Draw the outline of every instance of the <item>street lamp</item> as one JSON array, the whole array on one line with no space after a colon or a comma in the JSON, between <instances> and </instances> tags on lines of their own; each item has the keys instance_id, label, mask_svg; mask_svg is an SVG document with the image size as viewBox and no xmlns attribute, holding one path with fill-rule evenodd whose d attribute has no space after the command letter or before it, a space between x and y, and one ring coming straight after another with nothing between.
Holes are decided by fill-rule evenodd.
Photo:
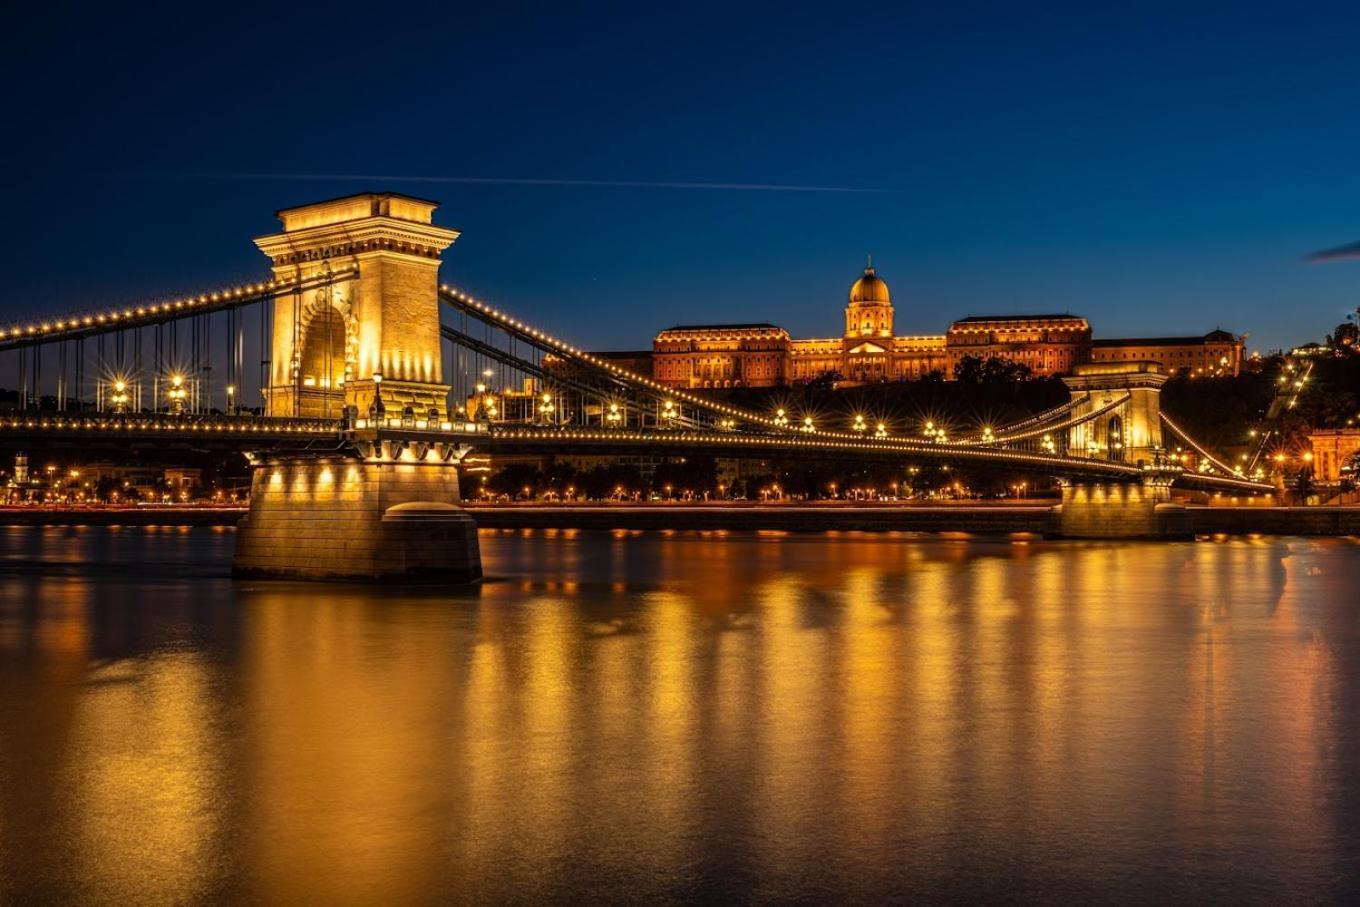
<instances>
[{"instance_id":1,"label":"street lamp","mask_svg":"<svg viewBox=\"0 0 1360 907\"><path fill-rule=\"evenodd\" d=\"M370 407L370 423L375 427L380 427L385 417L385 407L382 401L381 392L381 386L384 376L379 372L373 372L371 378L373 385L373 397Z\"/></svg>"},{"instance_id":2,"label":"street lamp","mask_svg":"<svg viewBox=\"0 0 1360 907\"><path fill-rule=\"evenodd\" d=\"M813 418L810 414L803 419L802 431L812 433L815 429Z\"/></svg>"},{"instance_id":3,"label":"street lamp","mask_svg":"<svg viewBox=\"0 0 1360 907\"><path fill-rule=\"evenodd\" d=\"M167 395L171 401L172 410L174 414L179 415L183 414L187 392L185 386L185 380L183 375L177 373L172 375L170 379L171 388Z\"/></svg>"},{"instance_id":4,"label":"street lamp","mask_svg":"<svg viewBox=\"0 0 1360 907\"><path fill-rule=\"evenodd\" d=\"M785 409L781 408L776 410L776 414L774 420L776 427L780 428L784 428L788 426L789 421L787 417Z\"/></svg>"},{"instance_id":5,"label":"street lamp","mask_svg":"<svg viewBox=\"0 0 1360 907\"><path fill-rule=\"evenodd\" d=\"M624 417L620 411L619 403L611 402L608 406L608 411L606 417L607 422L610 427L618 427Z\"/></svg>"}]
</instances>

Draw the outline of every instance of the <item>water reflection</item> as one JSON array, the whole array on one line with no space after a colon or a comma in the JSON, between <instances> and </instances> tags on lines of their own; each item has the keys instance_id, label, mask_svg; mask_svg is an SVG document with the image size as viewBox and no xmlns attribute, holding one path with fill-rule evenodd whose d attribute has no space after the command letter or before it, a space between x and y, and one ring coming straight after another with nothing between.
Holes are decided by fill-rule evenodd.
<instances>
[{"instance_id":1,"label":"water reflection","mask_svg":"<svg viewBox=\"0 0 1360 907\"><path fill-rule=\"evenodd\" d=\"M1066 544L857 535L485 533L487 584L462 592L234 583L226 576L231 533L130 530L3 530L0 624L0 899L382 901L703 898L868 900L905 893L951 897L1334 898L1355 894L1360 828L1356 778L1360 547L1346 541L1258 540L1151 545Z\"/></svg>"}]
</instances>

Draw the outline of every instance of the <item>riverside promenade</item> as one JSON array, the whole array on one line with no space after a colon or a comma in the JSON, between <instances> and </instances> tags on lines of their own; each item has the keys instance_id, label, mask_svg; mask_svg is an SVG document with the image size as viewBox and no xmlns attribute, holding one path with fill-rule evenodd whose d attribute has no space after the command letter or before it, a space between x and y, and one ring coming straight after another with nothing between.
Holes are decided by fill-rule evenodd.
<instances>
[{"instance_id":1,"label":"riverside promenade","mask_svg":"<svg viewBox=\"0 0 1360 907\"><path fill-rule=\"evenodd\" d=\"M749 503L584 503L464 504L480 529L683 530L779 531L948 532L1051 535L1057 532L1053 500L1041 500L1000 503L831 502ZM1187 507L1194 535L1237 534L1342 536L1360 536L1360 506L1191 506ZM235 526L247 511L242 507L166 506L146 507L91 507L70 508L0 507L0 526Z\"/></svg>"},{"instance_id":2,"label":"riverside promenade","mask_svg":"<svg viewBox=\"0 0 1360 907\"><path fill-rule=\"evenodd\" d=\"M569 529L716 530L750 531L776 530L800 532L839 531L959 532L983 534L1028 533L1038 535L1057 535L1055 501L1041 500L999 503L831 502L750 503L544 504L465 504L480 528L521 529ZM1195 535L1234 534L1311 535L1335 536L1360 535L1360 507L1191 506L1187 507L1192 531Z\"/></svg>"}]
</instances>

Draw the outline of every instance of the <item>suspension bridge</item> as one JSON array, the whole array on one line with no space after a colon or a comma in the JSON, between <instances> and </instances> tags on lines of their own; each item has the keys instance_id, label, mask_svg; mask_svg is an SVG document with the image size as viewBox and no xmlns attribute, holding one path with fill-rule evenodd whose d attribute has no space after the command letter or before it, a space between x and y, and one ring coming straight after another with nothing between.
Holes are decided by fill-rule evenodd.
<instances>
[{"instance_id":1,"label":"suspension bridge","mask_svg":"<svg viewBox=\"0 0 1360 907\"><path fill-rule=\"evenodd\" d=\"M1275 490L1211 454L1159 410L1159 391L1166 377L1154 363L1086 364L1066 379L1070 401L1020 421L953 437L933 424L913 433L859 420L842 430L778 411L760 412L660 383L591 353L437 278L440 259L459 233L433 224L435 203L391 193L368 193L280 211L283 231L254 240L273 266L269 279L121 306L90 304L75 312L34 317L0 327L0 375L15 375L14 398L0 415L0 445L209 446L241 450L255 465L250 510L238 534L237 568L241 573L301 577L420 577L467 579L480 574L474 527L458 505L460 464L470 453L707 455L728 458L846 458L1031 471L1061 481L1063 533L1094 537L1178 534L1172 487L1255 495ZM1167 441L1195 452L1198 467L1188 470Z\"/></svg>"}]
</instances>

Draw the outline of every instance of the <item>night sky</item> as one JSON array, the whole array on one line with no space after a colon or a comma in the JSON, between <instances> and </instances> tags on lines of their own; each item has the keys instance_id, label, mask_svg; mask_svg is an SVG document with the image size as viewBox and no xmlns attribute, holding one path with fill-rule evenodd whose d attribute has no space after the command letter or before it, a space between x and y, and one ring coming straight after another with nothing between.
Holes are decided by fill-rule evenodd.
<instances>
[{"instance_id":1,"label":"night sky","mask_svg":"<svg viewBox=\"0 0 1360 907\"><path fill-rule=\"evenodd\" d=\"M679 322L775 320L799 336L837 336L846 291L869 252L892 289L900 333L937 333L964 314L1071 311L1091 318L1098 336L1199 333L1218 327L1250 333L1252 349L1317 339L1360 302L1360 261L1305 265L1303 255L1360 239L1360 5L1167 4L977 5L933 3L868 7L819 3L806 12L737 10L737 4L608 7L384 4L313 9L182 4L160 12L122 4L97 12L52 3L7 21L4 39L6 210L0 317L79 310L259 277L267 270L250 237L276 230L275 209L359 190L390 189L443 201L436 220L464 232L445 260L443 276L531 322L591 348L645 348L656 329Z\"/></svg>"}]
</instances>

